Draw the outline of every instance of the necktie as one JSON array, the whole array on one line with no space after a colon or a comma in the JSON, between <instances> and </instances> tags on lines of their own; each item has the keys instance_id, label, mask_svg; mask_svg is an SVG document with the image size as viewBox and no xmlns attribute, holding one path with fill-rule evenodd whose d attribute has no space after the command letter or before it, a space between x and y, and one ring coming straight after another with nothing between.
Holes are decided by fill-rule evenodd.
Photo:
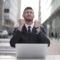
<instances>
[{"instance_id":1,"label":"necktie","mask_svg":"<svg viewBox=\"0 0 60 60\"><path fill-rule=\"evenodd\" d=\"M31 26L28 26L28 31L30 34L31 30Z\"/></svg>"}]
</instances>

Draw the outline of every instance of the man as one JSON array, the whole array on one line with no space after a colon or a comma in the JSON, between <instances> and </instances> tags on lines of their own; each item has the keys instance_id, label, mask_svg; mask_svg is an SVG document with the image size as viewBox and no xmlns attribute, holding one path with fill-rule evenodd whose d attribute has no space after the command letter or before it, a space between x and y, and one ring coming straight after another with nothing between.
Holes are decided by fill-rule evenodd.
<instances>
[{"instance_id":1,"label":"man","mask_svg":"<svg viewBox=\"0 0 60 60\"><path fill-rule=\"evenodd\" d=\"M20 19L19 22L19 27L14 35L10 41L10 45L13 47L15 47L15 44L18 43L41 43L48 44L49 47L50 43L50 42L48 38L42 33L44 32L41 32L40 27L40 23L36 21L34 22L33 20L34 16L34 12L32 8L31 7L27 7L24 9L23 16L24 19Z\"/></svg>"},{"instance_id":2,"label":"man","mask_svg":"<svg viewBox=\"0 0 60 60\"><path fill-rule=\"evenodd\" d=\"M40 26L40 31L44 33L46 36L47 34L46 29L47 28L43 25Z\"/></svg>"}]
</instances>

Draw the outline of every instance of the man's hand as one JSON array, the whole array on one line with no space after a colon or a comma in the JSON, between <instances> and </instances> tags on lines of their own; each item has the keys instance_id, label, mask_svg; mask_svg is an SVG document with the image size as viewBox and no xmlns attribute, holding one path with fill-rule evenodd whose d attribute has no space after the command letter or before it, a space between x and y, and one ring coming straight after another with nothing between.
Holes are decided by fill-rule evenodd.
<instances>
[{"instance_id":1,"label":"man's hand","mask_svg":"<svg viewBox=\"0 0 60 60\"><path fill-rule=\"evenodd\" d=\"M37 33L41 32L40 31L40 22L39 21L35 21L34 24L35 29L36 28Z\"/></svg>"},{"instance_id":2,"label":"man's hand","mask_svg":"<svg viewBox=\"0 0 60 60\"><path fill-rule=\"evenodd\" d=\"M19 19L19 25L18 29L21 31L22 31L22 27L23 27L25 23L24 19Z\"/></svg>"}]
</instances>

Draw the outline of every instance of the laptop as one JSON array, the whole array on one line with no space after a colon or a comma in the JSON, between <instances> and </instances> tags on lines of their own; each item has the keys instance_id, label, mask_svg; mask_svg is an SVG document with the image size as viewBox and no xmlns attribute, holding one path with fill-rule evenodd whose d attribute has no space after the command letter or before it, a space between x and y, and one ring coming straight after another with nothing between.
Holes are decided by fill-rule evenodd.
<instances>
[{"instance_id":1,"label":"laptop","mask_svg":"<svg viewBox=\"0 0 60 60\"><path fill-rule=\"evenodd\" d=\"M46 57L48 48L48 45L46 44L21 44L17 43L16 46L16 57L19 58L24 58L22 59L29 58L42 58Z\"/></svg>"}]
</instances>

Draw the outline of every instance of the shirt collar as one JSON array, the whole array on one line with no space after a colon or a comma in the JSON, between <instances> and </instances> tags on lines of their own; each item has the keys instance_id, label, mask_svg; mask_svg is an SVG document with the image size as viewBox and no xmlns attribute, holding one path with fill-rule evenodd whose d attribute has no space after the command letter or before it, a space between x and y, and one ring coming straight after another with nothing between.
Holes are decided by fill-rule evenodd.
<instances>
[{"instance_id":1,"label":"shirt collar","mask_svg":"<svg viewBox=\"0 0 60 60\"><path fill-rule=\"evenodd\" d=\"M28 26L31 26L32 29L34 25L34 23L30 24L32 25L25 24L26 28L28 28Z\"/></svg>"},{"instance_id":2,"label":"shirt collar","mask_svg":"<svg viewBox=\"0 0 60 60\"><path fill-rule=\"evenodd\" d=\"M31 26L31 31L34 26L34 23L30 24L32 25L25 24L25 25L28 31L28 26Z\"/></svg>"}]
</instances>

